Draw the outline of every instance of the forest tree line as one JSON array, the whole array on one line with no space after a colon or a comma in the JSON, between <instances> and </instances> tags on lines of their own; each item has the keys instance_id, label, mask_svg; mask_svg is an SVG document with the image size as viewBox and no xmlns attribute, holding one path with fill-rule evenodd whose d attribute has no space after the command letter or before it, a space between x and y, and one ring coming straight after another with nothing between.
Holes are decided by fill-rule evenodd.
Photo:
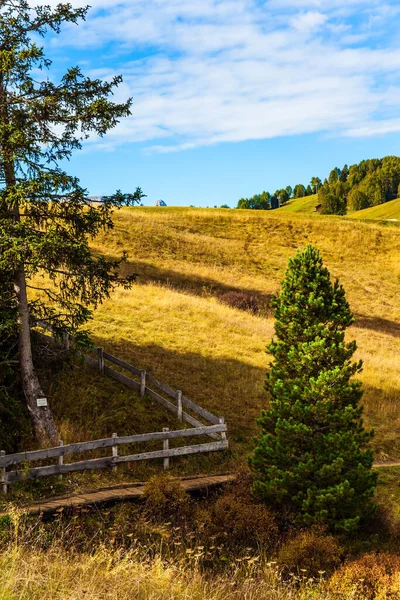
<instances>
[{"instance_id":1,"label":"forest tree line","mask_svg":"<svg viewBox=\"0 0 400 600\"><path fill-rule=\"evenodd\" d=\"M310 183L307 187L302 184L297 184L293 188L289 185L282 189L276 191L272 194L264 190L261 194L256 194L252 197L238 199L237 208L244 209L269 210L277 208L284 205L288 200L292 198L296 199L312 195L317 193L320 186L322 186L322 181L317 177L313 177Z\"/></svg>"},{"instance_id":2,"label":"forest tree line","mask_svg":"<svg viewBox=\"0 0 400 600\"><path fill-rule=\"evenodd\" d=\"M238 201L237 208L245 208L263 210L273 209L283 205L291 198L296 199L318 193L318 200L315 205L320 204L322 213L343 215L350 211L355 211L378 205L394 199L400 196L400 157L394 156L387 156L381 159L367 159L349 167L346 163L342 169L335 167L323 182L317 177L313 177L307 187L301 184L296 185L293 189L289 186L272 194L265 192L255 195L251 198L242 198Z\"/></svg>"},{"instance_id":3,"label":"forest tree line","mask_svg":"<svg viewBox=\"0 0 400 600\"><path fill-rule=\"evenodd\" d=\"M336 168L331 171L328 178L318 192L318 200L322 207L322 212L326 214L344 214L348 211L355 211L360 210L381 204L399 197L400 193L400 157L394 156L387 156L381 159L369 159L350 166L345 165L342 169Z\"/></svg>"}]
</instances>

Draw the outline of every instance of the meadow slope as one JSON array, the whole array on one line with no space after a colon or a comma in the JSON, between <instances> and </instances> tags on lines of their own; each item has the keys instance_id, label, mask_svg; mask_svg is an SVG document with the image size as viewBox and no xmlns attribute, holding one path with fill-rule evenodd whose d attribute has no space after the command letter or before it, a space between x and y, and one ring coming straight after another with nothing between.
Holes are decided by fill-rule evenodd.
<instances>
[{"instance_id":1,"label":"meadow slope","mask_svg":"<svg viewBox=\"0 0 400 600\"><path fill-rule=\"evenodd\" d=\"M400 273L400 239L398 228L331 217L317 217L271 212L169 208L125 208L115 214L115 229L93 241L93 251L117 257L124 248L130 253L125 269L139 275L132 290L119 290L97 310L90 326L96 341L115 353L151 373L227 420L234 464L242 461L252 445L252 437L256 432L255 419L267 404L263 383L269 359L264 351L273 334L274 324L269 306L271 297L279 288L290 256L309 243L319 247L332 276L340 278L357 320L348 333L359 344L358 357L364 359L365 421L377 431L373 444L378 458L400 458L400 311L398 296ZM224 294L231 291L249 292L260 306L259 315L234 308L224 303ZM82 427L77 414L68 422L69 438L80 437ZM65 399L68 385L65 381L54 393L54 398ZM61 425L69 413L60 407L57 412ZM102 433L101 424L106 415L97 414L97 433ZM104 402L104 411L112 411L112 403ZM155 429L150 419L147 430ZM135 424L133 413L128 420ZM147 429L141 415L142 428Z\"/></svg>"},{"instance_id":2,"label":"meadow slope","mask_svg":"<svg viewBox=\"0 0 400 600\"><path fill-rule=\"evenodd\" d=\"M379 205L370 207L362 210L353 212L348 215L349 218L358 219L364 219L381 221L390 220L400 220L400 198L389 201Z\"/></svg>"},{"instance_id":3,"label":"meadow slope","mask_svg":"<svg viewBox=\"0 0 400 600\"><path fill-rule=\"evenodd\" d=\"M313 214L317 215L316 208L319 203L318 198L318 194L314 194L303 198L291 199L283 206L278 209L278 214L285 212L290 213L298 213Z\"/></svg>"}]
</instances>

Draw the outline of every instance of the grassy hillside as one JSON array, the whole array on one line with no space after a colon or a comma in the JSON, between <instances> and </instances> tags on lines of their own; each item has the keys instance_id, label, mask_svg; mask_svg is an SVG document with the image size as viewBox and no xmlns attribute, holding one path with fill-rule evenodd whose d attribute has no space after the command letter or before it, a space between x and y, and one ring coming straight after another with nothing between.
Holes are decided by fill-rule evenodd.
<instances>
[{"instance_id":1,"label":"grassy hillside","mask_svg":"<svg viewBox=\"0 0 400 600\"><path fill-rule=\"evenodd\" d=\"M273 334L273 320L268 306L271 297L279 288L289 257L310 242L318 246L332 275L340 278L357 319L349 334L357 339L359 346L358 356L364 359L365 417L368 426L373 425L376 431L374 445L378 457L400 457L400 443L397 433L400 426L400 307L398 301L400 270L400 241L396 228L321 216L317 219L300 215L275 212L160 208L134 208L122 210L115 215L116 229L93 243L93 250L115 256L125 247L131 255L126 269L139 275L132 291L119 290L97 310L91 328L97 341L113 352L152 373L227 420L234 462L244 459L256 430L255 419L266 404L263 382L269 359L265 352L265 346ZM250 294L261 307L258 315L226 305L226 293L231 291ZM77 415L73 420L67 414L70 437L79 438L84 426ZM113 396L96 415L96 423L103 423L114 409ZM55 395L64 399L70 394L67 377ZM154 425L150 418L148 423L141 421L141 428L152 430ZM133 411L127 422L136 425ZM59 421L64 422L62 407L58 412Z\"/></svg>"},{"instance_id":2,"label":"grassy hillside","mask_svg":"<svg viewBox=\"0 0 400 600\"><path fill-rule=\"evenodd\" d=\"M285 212L292 213L298 213L311 214L316 212L315 208L319 202L318 201L318 194L313 195L304 197L304 198L291 199L282 207L278 209L279 213Z\"/></svg>"},{"instance_id":3,"label":"grassy hillside","mask_svg":"<svg viewBox=\"0 0 400 600\"><path fill-rule=\"evenodd\" d=\"M396 199L388 202L359 211L354 212L348 215L349 218L357 219L380 220L384 220L382 221L393 219L400 221L400 198Z\"/></svg>"},{"instance_id":4,"label":"grassy hillside","mask_svg":"<svg viewBox=\"0 0 400 600\"><path fill-rule=\"evenodd\" d=\"M279 289L289 258L309 243L318 246L333 277L340 277L357 321L348 334L359 343L358 357L364 360L363 382L366 425L375 427L374 446L377 458L400 458L400 360L400 306L398 300L400 277L400 238L396 227L384 227L376 223L279 211L259 211L144 207L123 209L115 214L115 229L93 241L93 251L117 257L124 248L130 253L125 269L138 275L132 290L119 289L96 311L90 327L95 341L113 353L146 370L218 415L226 417L232 454L208 459L184 461L191 470L227 470L245 460L257 430L255 420L267 402L263 384L269 360L264 348L275 332L270 303L272 295ZM138 433L177 425L157 405L147 411L143 400L115 383L89 372L83 366L65 370L47 389L65 442L105 436L115 431L119 434ZM257 309L254 313L236 308L242 295Z\"/></svg>"}]
</instances>

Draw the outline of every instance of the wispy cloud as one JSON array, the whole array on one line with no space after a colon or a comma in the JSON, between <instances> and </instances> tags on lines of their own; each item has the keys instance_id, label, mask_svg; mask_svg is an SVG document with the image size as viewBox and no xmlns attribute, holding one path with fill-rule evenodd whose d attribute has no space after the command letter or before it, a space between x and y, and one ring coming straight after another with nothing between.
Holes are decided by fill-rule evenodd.
<instances>
[{"instance_id":1,"label":"wispy cloud","mask_svg":"<svg viewBox=\"0 0 400 600\"><path fill-rule=\"evenodd\" d=\"M150 150L164 152L210 144L315 132L354 136L377 135L397 127L398 106L390 99L400 97L400 46L394 34L400 23L400 13L397 1L365 0L172 0L92 0L93 7L85 24L66 33L55 43L76 48L79 53L112 45L114 56L97 74L105 77L121 71L125 81L117 98L134 97L133 116L123 121L106 140L108 145L144 141ZM75 5L86 3L74 0Z\"/></svg>"}]
</instances>

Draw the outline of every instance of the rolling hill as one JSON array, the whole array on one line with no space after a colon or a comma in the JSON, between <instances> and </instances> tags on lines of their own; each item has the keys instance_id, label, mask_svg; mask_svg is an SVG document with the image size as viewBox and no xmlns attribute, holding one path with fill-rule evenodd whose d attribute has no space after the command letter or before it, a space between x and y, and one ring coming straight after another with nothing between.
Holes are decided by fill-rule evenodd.
<instances>
[{"instance_id":1,"label":"rolling hill","mask_svg":"<svg viewBox=\"0 0 400 600\"><path fill-rule=\"evenodd\" d=\"M315 209L318 204L318 194L312 194L314 195L289 200L284 206L278 209L279 213L285 212L290 213L294 213L317 214Z\"/></svg>"},{"instance_id":2,"label":"rolling hill","mask_svg":"<svg viewBox=\"0 0 400 600\"><path fill-rule=\"evenodd\" d=\"M125 208L115 214L115 229L93 242L93 251L116 257L124 247L130 255L125 270L139 274L132 291L120 289L95 311L91 327L95 341L113 353L150 373L227 420L232 453L223 466L227 469L244 460L251 447L256 428L255 419L267 404L263 383L269 360L264 348L275 332L270 305L271 297L279 288L289 257L309 243L319 247L332 276L341 278L357 321L348 334L359 342L358 357L364 359L365 421L377 431L373 443L378 458L400 458L400 441L397 433L400 428L400 310L398 299L400 276L400 240L396 230L371 223L274 211L155 208ZM72 387L67 372L51 390L65 441L79 440L90 422L90 436L129 429L150 431L160 424L161 414L146 413L133 394L129 411L115 384L101 391L101 378L89 382L83 374ZM77 404L75 400L83 380L91 397L90 406L83 409L85 392ZM242 298L249 300L255 312L239 309ZM222 469L216 458L215 467L207 464L208 469Z\"/></svg>"},{"instance_id":3,"label":"rolling hill","mask_svg":"<svg viewBox=\"0 0 400 600\"><path fill-rule=\"evenodd\" d=\"M400 221L400 198L389 201L385 203L362 210L351 213L347 216L353 219L364 219L380 221L387 221L394 220Z\"/></svg>"}]
</instances>

